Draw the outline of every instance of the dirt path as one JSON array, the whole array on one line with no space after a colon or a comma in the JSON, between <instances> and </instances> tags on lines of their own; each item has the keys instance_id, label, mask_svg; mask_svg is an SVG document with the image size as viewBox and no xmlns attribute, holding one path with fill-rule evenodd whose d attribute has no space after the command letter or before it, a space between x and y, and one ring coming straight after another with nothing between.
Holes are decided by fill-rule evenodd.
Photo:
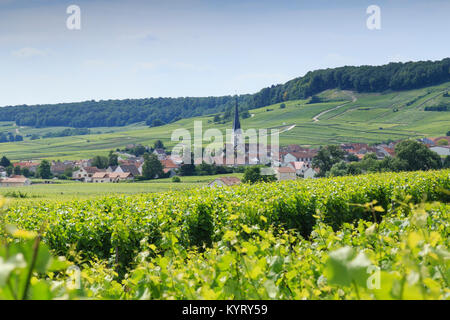
<instances>
[{"instance_id":1,"label":"dirt path","mask_svg":"<svg viewBox=\"0 0 450 320\"><path fill-rule=\"evenodd\" d=\"M337 110L351 103L353 103L357 101L357 99L356 97L353 93L351 94L352 100L351 102L347 102L343 104L328 110L326 110L313 117L313 121L315 122L319 122L319 118L329 112Z\"/></svg>"}]
</instances>

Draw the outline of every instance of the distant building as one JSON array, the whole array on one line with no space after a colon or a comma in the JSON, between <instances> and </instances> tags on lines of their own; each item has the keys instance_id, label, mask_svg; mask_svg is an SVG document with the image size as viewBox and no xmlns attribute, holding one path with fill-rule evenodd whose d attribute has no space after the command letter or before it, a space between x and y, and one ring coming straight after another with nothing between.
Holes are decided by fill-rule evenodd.
<instances>
[{"instance_id":1,"label":"distant building","mask_svg":"<svg viewBox=\"0 0 450 320\"><path fill-rule=\"evenodd\" d=\"M296 172L293 168L287 167L276 167L275 170L275 174L278 181L292 180L296 180L297 178Z\"/></svg>"},{"instance_id":2,"label":"distant building","mask_svg":"<svg viewBox=\"0 0 450 320\"><path fill-rule=\"evenodd\" d=\"M435 147L431 147L430 150L435 152L440 156L449 156L450 154L450 147L446 146L437 146Z\"/></svg>"},{"instance_id":3,"label":"distant building","mask_svg":"<svg viewBox=\"0 0 450 320\"><path fill-rule=\"evenodd\" d=\"M295 170L297 176L303 176L304 173L309 167L307 163L302 161L299 161L295 162L291 162L286 166Z\"/></svg>"},{"instance_id":4,"label":"distant building","mask_svg":"<svg viewBox=\"0 0 450 320\"><path fill-rule=\"evenodd\" d=\"M308 164L312 164L313 158L318 154L317 150L311 149L310 150L297 152L281 153L281 154L283 158L283 163L287 164L291 162L304 162Z\"/></svg>"},{"instance_id":5,"label":"distant building","mask_svg":"<svg viewBox=\"0 0 450 320\"><path fill-rule=\"evenodd\" d=\"M105 172L107 171L103 169L99 169L96 167L81 167L80 169L74 172L73 171L72 177L73 179L85 182L92 182L92 178L95 173L100 172Z\"/></svg>"},{"instance_id":6,"label":"distant building","mask_svg":"<svg viewBox=\"0 0 450 320\"><path fill-rule=\"evenodd\" d=\"M318 170L316 169L314 169L310 167L311 168L309 168L305 171L303 176L304 176L305 179L311 178L315 178L317 176L318 172Z\"/></svg>"},{"instance_id":7,"label":"distant building","mask_svg":"<svg viewBox=\"0 0 450 320\"><path fill-rule=\"evenodd\" d=\"M157 159L161 161L166 159L167 157L167 155L164 149L156 149L153 151L153 155L154 154L159 158Z\"/></svg>"},{"instance_id":8,"label":"distant building","mask_svg":"<svg viewBox=\"0 0 450 320\"><path fill-rule=\"evenodd\" d=\"M232 186L237 185L241 183L241 181L239 178L235 177L221 177L216 179L207 185L210 187L215 187L228 186Z\"/></svg>"},{"instance_id":9,"label":"distant building","mask_svg":"<svg viewBox=\"0 0 450 320\"><path fill-rule=\"evenodd\" d=\"M72 169L74 166L74 162L70 161L63 161L65 162L57 161L53 161L51 165L51 173L54 175L59 175L64 174L64 172L68 169Z\"/></svg>"},{"instance_id":10,"label":"distant building","mask_svg":"<svg viewBox=\"0 0 450 320\"><path fill-rule=\"evenodd\" d=\"M121 181L130 181L134 180L134 179L133 175L129 172L124 173L110 172L96 172L92 177L92 182L95 183L117 183Z\"/></svg>"},{"instance_id":11,"label":"distant building","mask_svg":"<svg viewBox=\"0 0 450 320\"><path fill-rule=\"evenodd\" d=\"M13 167L19 167L22 169L26 168L31 172L36 173L38 166L39 168L40 163L36 162L28 161L21 161L23 162L19 162L13 163Z\"/></svg>"},{"instance_id":12,"label":"distant building","mask_svg":"<svg viewBox=\"0 0 450 320\"><path fill-rule=\"evenodd\" d=\"M31 181L27 178L21 175L14 175L8 178L0 178L0 186L3 187L16 187L27 186L31 185Z\"/></svg>"},{"instance_id":13,"label":"distant building","mask_svg":"<svg viewBox=\"0 0 450 320\"><path fill-rule=\"evenodd\" d=\"M135 165L119 165L114 172L115 173L130 173L132 177L137 177L141 175L137 166Z\"/></svg>"}]
</instances>

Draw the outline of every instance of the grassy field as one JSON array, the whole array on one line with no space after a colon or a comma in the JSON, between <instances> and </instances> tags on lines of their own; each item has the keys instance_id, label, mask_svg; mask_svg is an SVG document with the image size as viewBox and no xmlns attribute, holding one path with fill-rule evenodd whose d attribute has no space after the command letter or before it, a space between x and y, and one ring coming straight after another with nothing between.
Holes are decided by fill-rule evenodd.
<instances>
[{"instance_id":1,"label":"grassy field","mask_svg":"<svg viewBox=\"0 0 450 320\"><path fill-rule=\"evenodd\" d=\"M181 177L181 183L173 183L170 178L143 182L121 183L108 183L104 184L86 183L71 181L58 181L53 184L32 184L31 186L17 187L10 187L0 188L0 195L8 199L10 204L23 204L29 202L48 200L56 200L60 201L85 199L99 197L113 194L118 195L123 195L151 193L184 190L203 187L218 177L227 176L233 176L242 178L243 174L238 173L222 175L208 176Z\"/></svg>"},{"instance_id":2,"label":"grassy field","mask_svg":"<svg viewBox=\"0 0 450 320\"><path fill-rule=\"evenodd\" d=\"M355 94L343 91L329 90L319 95L325 102L307 105L307 100L287 101L284 109L279 109L279 104L251 110L252 117L242 120L243 129L276 128L285 129L295 125L295 127L280 134L280 145L295 144L317 146L329 144L358 142L377 143L389 140L423 137L427 136L432 137L444 135L450 129L450 112L425 112L423 107L445 103L450 103L450 98L445 98L441 95L450 88L450 82L441 85L417 90L398 92L389 92L381 94ZM181 120L175 123L155 128L149 128L142 123L120 128L95 128L91 130L94 134L59 138L48 138L39 140L0 144L0 154L14 160L37 159L75 159L90 158L96 155L105 154L111 150L121 148L130 143L139 143L150 146L158 139L162 140L166 146L176 145L171 140L171 134L175 129L184 128L193 132L194 121L203 121L203 132L210 128L216 128L224 132L232 126L231 122L219 125L212 123L213 115ZM51 130L57 131L62 128L43 129L27 128L18 128L20 134L42 133ZM11 122L0 124L0 132L7 132L17 129ZM322 113L320 117L313 119Z\"/></svg>"}]
</instances>

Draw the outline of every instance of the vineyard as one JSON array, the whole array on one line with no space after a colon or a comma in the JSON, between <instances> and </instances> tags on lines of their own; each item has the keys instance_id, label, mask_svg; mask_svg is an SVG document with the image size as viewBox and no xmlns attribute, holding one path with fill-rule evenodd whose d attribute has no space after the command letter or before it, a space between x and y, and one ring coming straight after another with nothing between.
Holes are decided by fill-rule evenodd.
<instances>
[{"instance_id":1,"label":"vineyard","mask_svg":"<svg viewBox=\"0 0 450 320\"><path fill-rule=\"evenodd\" d=\"M65 298L122 299L450 299L450 265L449 254L450 170L423 172L373 174L364 176L309 180L271 184L243 185L231 188L208 188L157 194L106 197L72 202L40 202L11 206L1 214L4 244L0 252L0 298L35 298L42 299ZM77 278L71 272L77 268L81 270Z\"/></svg>"}]
</instances>

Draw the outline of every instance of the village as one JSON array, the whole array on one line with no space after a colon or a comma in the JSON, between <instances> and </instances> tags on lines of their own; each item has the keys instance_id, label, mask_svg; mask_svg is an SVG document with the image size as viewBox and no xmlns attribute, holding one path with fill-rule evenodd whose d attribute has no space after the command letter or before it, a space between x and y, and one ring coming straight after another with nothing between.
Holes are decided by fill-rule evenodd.
<instances>
[{"instance_id":1,"label":"village","mask_svg":"<svg viewBox=\"0 0 450 320\"><path fill-rule=\"evenodd\" d=\"M272 177L271 181L275 180L280 181L302 179L311 179L321 175L319 166L312 163L321 149L308 148L294 144L282 147L275 145L251 144L244 141L240 120L238 103L236 100L232 132L231 143L224 145L222 150L205 157L202 151L202 158L186 163L183 157L177 154L171 154L160 140L155 141L153 147L133 144L127 144L123 150L110 151L109 156L97 156L92 159L67 161L20 161L12 163L4 156L0 161L0 187L18 187L31 185L30 177L41 178L40 183L51 183L55 180L74 180L79 182L100 184L138 181L192 175L217 175L236 172L242 173L252 166L258 166L258 174ZM338 145L343 162L356 162L364 160L369 155L374 160L382 160L389 157L395 157L395 146L403 140L370 145L366 143L351 143ZM426 146L444 165L444 159L450 159L450 135L446 136L416 139L416 143ZM240 184L241 180L236 177L217 177L208 185L212 187L219 186L229 186ZM230 160L228 150L235 151ZM177 177L173 182L180 181ZM329 160L333 161L331 154Z\"/></svg>"},{"instance_id":2,"label":"village","mask_svg":"<svg viewBox=\"0 0 450 320\"><path fill-rule=\"evenodd\" d=\"M117 151L117 165L110 165L105 168L99 168L94 165L94 159L55 161L50 162L51 179L41 179L39 183L50 183L59 179L69 179L86 183L110 183L129 182L141 180L145 161L144 156L136 156L123 152ZM278 181L314 178L318 175L320 169L312 167L313 160L318 153L318 149L307 148L293 144L284 147L280 147L278 152L272 152L275 148L268 146L267 158L271 164L269 169ZM0 164L0 187L15 187L32 185L31 177L38 177L38 169L41 163L37 161L18 161L11 164L12 170ZM355 143L343 144L339 146L347 155L347 161L355 161L362 160L366 154L374 154L378 160L395 156L395 145L401 141L397 141L386 144L369 145L364 143ZM164 148L156 148L150 152L161 164L163 176L153 178L170 178L182 175L182 167L186 165L181 159L174 157ZM450 155L450 137L440 137L416 140L423 144L443 158ZM230 172L243 172L245 168L254 165L260 165L256 155L246 156L244 165L228 165ZM209 186L235 185L241 183L240 179L235 177L218 177L211 182ZM127 149L143 147L139 145L128 145ZM246 150L251 148L247 143Z\"/></svg>"}]
</instances>

